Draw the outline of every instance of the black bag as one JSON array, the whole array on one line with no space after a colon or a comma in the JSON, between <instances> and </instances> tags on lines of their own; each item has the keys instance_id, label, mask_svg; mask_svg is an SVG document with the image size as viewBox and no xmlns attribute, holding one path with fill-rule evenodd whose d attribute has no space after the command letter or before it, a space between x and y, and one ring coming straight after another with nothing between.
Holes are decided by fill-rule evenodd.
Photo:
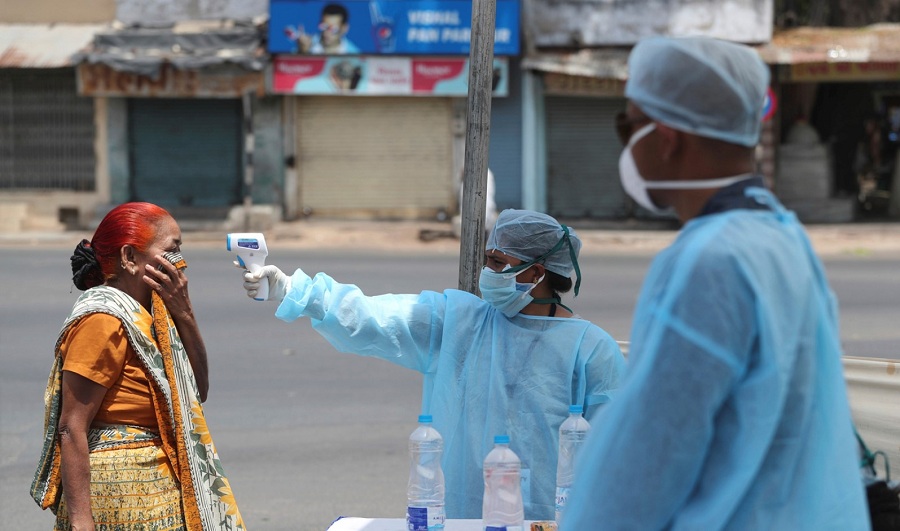
<instances>
[{"instance_id":1,"label":"black bag","mask_svg":"<svg viewBox=\"0 0 900 531\"><path fill-rule=\"evenodd\" d=\"M861 456L861 467L865 469L868 477L866 484L866 494L871 523L873 531L900 531L900 484L893 484L890 480L890 471L887 456L881 451L871 452L857 432L855 432L860 446ZM885 479L878 478L875 466L877 456L883 457L885 469Z\"/></svg>"}]
</instances>

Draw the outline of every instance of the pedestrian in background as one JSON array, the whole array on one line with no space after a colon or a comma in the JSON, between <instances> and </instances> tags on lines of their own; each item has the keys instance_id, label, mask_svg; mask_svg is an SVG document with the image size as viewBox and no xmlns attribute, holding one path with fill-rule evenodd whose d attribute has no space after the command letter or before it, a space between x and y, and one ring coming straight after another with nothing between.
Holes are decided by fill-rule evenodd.
<instances>
[{"instance_id":1,"label":"pedestrian in background","mask_svg":"<svg viewBox=\"0 0 900 531\"><path fill-rule=\"evenodd\" d=\"M423 413L433 415L434 426L444 437L443 469L446 482L445 514L447 518L481 518L483 495L482 461L492 448L494 435L510 435L512 450L522 459L525 518L548 521L554 518L558 431L572 404L581 405L589 418L611 399L625 361L614 339L599 327L580 318L562 303L560 294L572 290L571 272L576 272L575 293L579 291L580 275L577 260L581 243L574 231L546 214L521 210L506 210L500 213L486 245L484 268L479 283L483 299L463 290L424 291L419 294L366 296L357 286L339 283L323 272L312 278L299 268L289 277L272 264L255 274L246 272L244 286L251 298L255 296L261 281L269 284L269 299L281 302L275 316L289 322L304 316L339 351L384 359L424 374Z\"/></svg>"},{"instance_id":2,"label":"pedestrian in background","mask_svg":"<svg viewBox=\"0 0 900 531\"><path fill-rule=\"evenodd\" d=\"M675 242L654 259L641 292L633 319L628 370L617 398L602 414L582 452L577 477L561 526L564 531L595 529L700 529L845 530L868 529L869 522L842 368L836 301L801 223L766 188L755 170L754 147L758 143L762 108L769 77L768 68L751 48L708 38L655 38L640 41L630 53L626 111L616 122L625 147L620 160L621 183L632 198L649 210L672 209L684 226Z\"/></svg>"},{"instance_id":3,"label":"pedestrian in background","mask_svg":"<svg viewBox=\"0 0 900 531\"><path fill-rule=\"evenodd\" d=\"M78 300L58 337L55 360L47 387L44 444L31 495L41 507L55 512L57 530L237 530L245 528L209 433L201 404L209 392L207 355L191 305L181 253L181 230L168 212L150 203L127 203L114 208L101 221L91 241L82 240L71 259L74 285L85 292Z\"/></svg>"}]
</instances>

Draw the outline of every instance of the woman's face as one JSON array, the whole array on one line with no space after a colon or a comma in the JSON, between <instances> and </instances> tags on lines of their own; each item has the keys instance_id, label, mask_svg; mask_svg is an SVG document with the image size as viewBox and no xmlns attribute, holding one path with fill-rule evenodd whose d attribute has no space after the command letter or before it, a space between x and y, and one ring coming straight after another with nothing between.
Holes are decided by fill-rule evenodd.
<instances>
[{"instance_id":1,"label":"woman's face","mask_svg":"<svg viewBox=\"0 0 900 531\"><path fill-rule=\"evenodd\" d=\"M485 266L496 272L502 272L507 265L514 267L522 264L524 261L511 256L496 250L489 250L485 252ZM543 265L536 264L531 267L526 268L516 276L516 281L522 283L531 283L544 274Z\"/></svg>"},{"instance_id":2,"label":"woman's face","mask_svg":"<svg viewBox=\"0 0 900 531\"><path fill-rule=\"evenodd\" d=\"M180 251L181 239L182 235L179 227L173 218L168 217L161 220L158 227L156 236L144 253L136 253L135 262L141 272L145 264L150 264L154 267L158 266L158 262L154 257L169 252Z\"/></svg>"},{"instance_id":3,"label":"woman's face","mask_svg":"<svg viewBox=\"0 0 900 531\"><path fill-rule=\"evenodd\" d=\"M500 272L508 265L514 267L523 263L521 260L496 250L489 250L485 252L485 266L496 272Z\"/></svg>"}]
</instances>

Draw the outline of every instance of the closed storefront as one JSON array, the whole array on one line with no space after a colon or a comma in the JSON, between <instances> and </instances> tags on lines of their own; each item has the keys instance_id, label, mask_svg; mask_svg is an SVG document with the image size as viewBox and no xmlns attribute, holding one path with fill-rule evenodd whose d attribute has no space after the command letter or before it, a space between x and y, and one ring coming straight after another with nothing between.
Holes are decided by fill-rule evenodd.
<instances>
[{"instance_id":1,"label":"closed storefront","mask_svg":"<svg viewBox=\"0 0 900 531\"><path fill-rule=\"evenodd\" d=\"M455 212L464 156L465 102L468 92L472 3L467 0L344 0L335 13L328 2L301 0L271 0L270 5L268 51L273 54L269 94L285 95L288 121L285 134L287 149L286 202L288 215L366 219L446 219ZM494 62L490 73L494 96L508 96L510 83L509 58L519 54L519 0L497 0L495 16ZM502 166L503 182L517 185L519 169L515 163L520 134L508 118L518 111L511 104L497 111L510 134L491 154L491 161ZM514 188L507 203L518 201L519 191ZM318 28L318 32L308 34L306 28ZM325 16L334 24L322 24Z\"/></svg>"},{"instance_id":2,"label":"closed storefront","mask_svg":"<svg viewBox=\"0 0 900 531\"><path fill-rule=\"evenodd\" d=\"M139 200L159 204L174 214L177 219L207 224L225 222L244 226L257 221L263 226L280 215L279 192L282 157L280 137L282 131L280 102L264 98L264 58L261 25L237 24L228 20L179 21L153 28L137 27L109 28L95 34L92 44L81 54L77 69L79 94L97 99L98 121L103 127L101 143L105 148L110 204ZM268 202L267 209L256 208L253 220L247 206L258 207L255 201Z\"/></svg>"},{"instance_id":3,"label":"closed storefront","mask_svg":"<svg viewBox=\"0 0 900 531\"><path fill-rule=\"evenodd\" d=\"M132 200L152 202L168 208L181 207L224 208L240 202L243 168L241 138L242 116L240 99L130 99L128 111Z\"/></svg>"},{"instance_id":4,"label":"closed storefront","mask_svg":"<svg viewBox=\"0 0 900 531\"><path fill-rule=\"evenodd\" d=\"M94 107L92 99L79 97L76 92L75 73L71 68L61 69L0 69L0 189L26 189L91 191L95 190Z\"/></svg>"},{"instance_id":5,"label":"closed storefront","mask_svg":"<svg viewBox=\"0 0 900 531\"><path fill-rule=\"evenodd\" d=\"M448 98L420 98L398 97L354 98L321 96L297 98L295 118L298 182L298 203L307 215L372 218L415 218L432 217L449 204L452 198L452 101Z\"/></svg>"},{"instance_id":6,"label":"closed storefront","mask_svg":"<svg viewBox=\"0 0 900 531\"><path fill-rule=\"evenodd\" d=\"M615 114L625 109L625 99L616 97L609 98L559 96L547 96L545 101L548 155L547 196L548 214L563 218L608 218L623 217L629 214L629 202L620 184L618 172L618 161L622 148L613 126Z\"/></svg>"},{"instance_id":7,"label":"closed storefront","mask_svg":"<svg viewBox=\"0 0 900 531\"><path fill-rule=\"evenodd\" d=\"M777 31L770 42L757 48L761 56L772 67L774 108L769 138L762 140L772 162L768 176L774 180L774 189L780 200L806 223L841 223L857 220L900 219L900 57L900 25L886 23L854 28L800 27Z\"/></svg>"}]
</instances>

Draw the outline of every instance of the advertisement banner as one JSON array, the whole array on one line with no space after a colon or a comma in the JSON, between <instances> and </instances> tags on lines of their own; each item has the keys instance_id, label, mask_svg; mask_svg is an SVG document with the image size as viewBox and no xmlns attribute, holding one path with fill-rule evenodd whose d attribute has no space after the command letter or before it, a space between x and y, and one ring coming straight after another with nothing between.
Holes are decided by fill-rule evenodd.
<instances>
[{"instance_id":1,"label":"advertisement banner","mask_svg":"<svg viewBox=\"0 0 900 531\"><path fill-rule=\"evenodd\" d=\"M378 56L332 57L274 56L271 81L271 92L279 94L330 95L355 95L366 96L389 95L439 96L468 96L468 59L459 57L390 57ZM493 83L493 96L508 96L508 61L504 58L494 58Z\"/></svg>"},{"instance_id":2,"label":"advertisement banner","mask_svg":"<svg viewBox=\"0 0 900 531\"><path fill-rule=\"evenodd\" d=\"M435 0L426 2L414 0L270 0L268 51L275 54L338 55L469 55L472 9L472 0ZM519 55L519 0L496 0L496 13L494 54L501 56Z\"/></svg>"}]
</instances>

